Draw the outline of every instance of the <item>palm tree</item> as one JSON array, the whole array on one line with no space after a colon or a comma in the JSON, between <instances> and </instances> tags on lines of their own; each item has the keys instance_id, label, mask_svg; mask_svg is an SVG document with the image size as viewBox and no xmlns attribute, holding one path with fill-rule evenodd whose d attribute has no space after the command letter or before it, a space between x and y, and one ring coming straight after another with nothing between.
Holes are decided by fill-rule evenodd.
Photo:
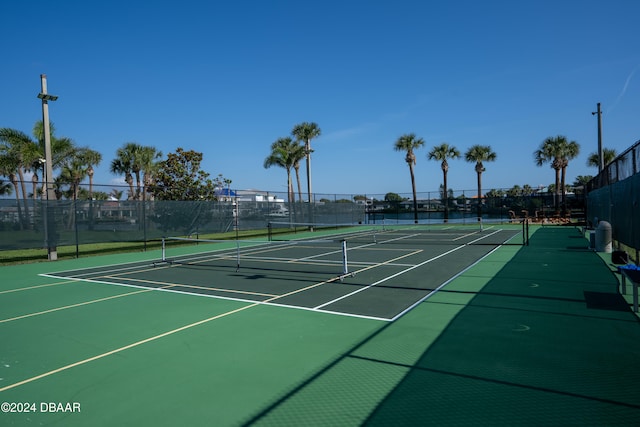
<instances>
[{"instance_id":1,"label":"palm tree","mask_svg":"<svg viewBox=\"0 0 640 427\"><path fill-rule=\"evenodd\" d=\"M24 133L20 131L8 128L4 128L0 129L0 142L2 142L0 151L6 151L0 155L5 155L7 150L12 151L19 161L19 169L16 170L22 184L23 194L23 198L26 198L26 189L24 177L24 172L37 171L41 169L45 151L43 121L40 120L35 122L33 129L33 134L35 140ZM75 148L72 140L65 137L59 138L55 137L55 128L53 123L50 123L50 128L52 151L52 169L59 168L62 162L72 153ZM32 179L36 185L38 181ZM50 177L51 181L53 181L53 177ZM37 178L37 172L34 174Z\"/></svg>"},{"instance_id":2,"label":"palm tree","mask_svg":"<svg viewBox=\"0 0 640 427\"><path fill-rule=\"evenodd\" d=\"M603 163L605 167L614 160L618 155L616 150L614 149L603 148L603 158L604 162ZM587 161L587 166L599 168L599 154L596 152L589 154Z\"/></svg>"},{"instance_id":3,"label":"palm tree","mask_svg":"<svg viewBox=\"0 0 640 427\"><path fill-rule=\"evenodd\" d=\"M93 199L91 200L105 201L109 199L109 194L103 191L97 191L93 193L92 197ZM87 191L87 197L89 196Z\"/></svg>"},{"instance_id":4,"label":"palm tree","mask_svg":"<svg viewBox=\"0 0 640 427\"><path fill-rule=\"evenodd\" d=\"M146 199L146 188L151 181L154 172L157 166L157 162L162 156L162 152L151 146L143 146L134 142L128 142L116 151L116 158L112 161L110 169L113 174L125 174L125 180L130 188L130 199ZM134 190L133 181L134 176L135 178L136 186Z\"/></svg>"},{"instance_id":5,"label":"palm tree","mask_svg":"<svg viewBox=\"0 0 640 427\"><path fill-rule=\"evenodd\" d=\"M8 177L13 187L15 193L17 210L20 229L24 229L24 220L20 200L19 183L16 174L16 170L18 169L19 161L11 151L4 153L0 153L0 175Z\"/></svg>"},{"instance_id":6,"label":"palm tree","mask_svg":"<svg viewBox=\"0 0 640 427\"><path fill-rule=\"evenodd\" d=\"M36 163L37 166L33 168L32 177L32 195L34 203L37 199L38 193L38 185L39 181L38 170L38 166L40 166L40 163ZM41 196L44 193L40 192Z\"/></svg>"},{"instance_id":7,"label":"palm tree","mask_svg":"<svg viewBox=\"0 0 640 427\"><path fill-rule=\"evenodd\" d=\"M299 200L302 201L302 194L300 176L299 172L300 166L300 161L306 157L305 151L305 147L301 145L297 145L297 148L291 153L295 160L293 168L295 172L298 191L299 196Z\"/></svg>"},{"instance_id":8,"label":"palm tree","mask_svg":"<svg viewBox=\"0 0 640 427\"><path fill-rule=\"evenodd\" d=\"M276 140L271 146L271 152L264 162L264 168L269 168L273 166L278 166L284 168L287 173L287 187L289 203L295 201L295 195L293 188L291 177L291 169L293 168L296 161L296 153L300 146L289 137L284 137Z\"/></svg>"},{"instance_id":9,"label":"palm tree","mask_svg":"<svg viewBox=\"0 0 640 427\"><path fill-rule=\"evenodd\" d=\"M405 161L409 167L411 178L413 195L414 215L414 222L418 224L417 197L414 170L414 165L416 165L416 157L413 151L423 146L426 142L421 138L417 138L415 134L411 133L412 134L404 134L397 139L394 145L394 149L397 151L406 151Z\"/></svg>"},{"instance_id":10,"label":"palm tree","mask_svg":"<svg viewBox=\"0 0 640 427\"><path fill-rule=\"evenodd\" d=\"M474 145L468 149L465 154L465 160L468 162L475 163L475 169L477 176L477 190L478 206L477 210L478 220L481 221L482 215L482 174L485 170L483 162L495 161L497 157L497 153L493 152L490 146Z\"/></svg>"},{"instance_id":11,"label":"palm tree","mask_svg":"<svg viewBox=\"0 0 640 427\"><path fill-rule=\"evenodd\" d=\"M86 174L89 178L89 188L88 192L87 197L89 201L89 228L93 231L94 223L94 200L99 200L94 193L93 190L94 165L98 165L102 161L102 156L99 152L92 150L88 149L84 149L82 156L87 166L86 170Z\"/></svg>"},{"instance_id":12,"label":"palm tree","mask_svg":"<svg viewBox=\"0 0 640 427\"><path fill-rule=\"evenodd\" d=\"M566 215L567 208L566 197L567 192L566 185L566 170L568 166L570 160L572 160L578 156L580 149L579 143L572 141L568 142L564 148L561 166L562 166L561 173L562 199L562 203L563 215Z\"/></svg>"},{"instance_id":13,"label":"palm tree","mask_svg":"<svg viewBox=\"0 0 640 427\"><path fill-rule=\"evenodd\" d=\"M53 169L57 169L76 148L73 140L67 137L57 137L55 134L55 127L51 121L49 125L50 129ZM44 158L45 147L43 121L41 120L36 121L32 130L33 135L36 139L39 147L39 152Z\"/></svg>"},{"instance_id":14,"label":"palm tree","mask_svg":"<svg viewBox=\"0 0 640 427\"><path fill-rule=\"evenodd\" d=\"M67 158L62 167L61 177L64 182L70 184L72 187L72 194L74 199L77 199L80 183L84 178L88 176L93 169L93 165L97 165L101 160L101 154L98 152L87 147L80 147L72 155ZM91 197L92 189L92 185L90 185L89 195L87 196Z\"/></svg>"},{"instance_id":15,"label":"palm tree","mask_svg":"<svg viewBox=\"0 0 640 427\"><path fill-rule=\"evenodd\" d=\"M507 196L514 197L522 196L523 194L523 188L516 184L510 189L506 191Z\"/></svg>"},{"instance_id":16,"label":"palm tree","mask_svg":"<svg viewBox=\"0 0 640 427\"><path fill-rule=\"evenodd\" d=\"M10 183L6 183L4 180L0 179L0 195L9 195L12 193L13 189ZM1 172L0 174L1 176Z\"/></svg>"},{"instance_id":17,"label":"palm tree","mask_svg":"<svg viewBox=\"0 0 640 427\"><path fill-rule=\"evenodd\" d=\"M108 194L108 198L114 199L119 201L122 197L123 193L123 191L116 189L112 189L112 191Z\"/></svg>"},{"instance_id":18,"label":"palm tree","mask_svg":"<svg viewBox=\"0 0 640 427\"><path fill-rule=\"evenodd\" d=\"M129 187L129 192L128 199L133 199L134 193L133 183L133 179L131 173L130 161L125 157L118 157L113 159L110 165L110 172L117 175L125 174L125 181ZM121 154L119 149L117 155Z\"/></svg>"},{"instance_id":19,"label":"palm tree","mask_svg":"<svg viewBox=\"0 0 640 427\"><path fill-rule=\"evenodd\" d=\"M574 190L576 194L585 194L588 183L593 179L593 176L589 175L584 176L582 175L578 175L575 179L573 183Z\"/></svg>"},{"instance_id":20,"label":"palm tree","mask_svg":"<svg viewBox=\"0 0 640 427\"><path fill-rule=\"evenodd\" d=\"M55 195L55 199L58 200L62 197L59 187L60 177L55 177L54 172L62 167L63 162L67 160L74 152L76 148L74 143L69 137L57 137L55 134L55 127L53 122L49 122L49 126L51 158L51 169L46 168L46 163L42 160L46 160L46 150L44 124L43 120L37 120L33 126L32 133L37 141L37 150L31 157L31 170L36 171L43 168L43 183L40 194L48 199L50 194L48 189L52 188ZM38 175L35 172L32 178L33 189L37 188ZM52 176L47 176L45 170L51 170Z\"/></svg>"},{"instance_id":21,"label":"palm tree","mask_svg":"<svg viewBox=\"0 0 640 427\"><path fill-rule=\"evenodd\" d=\"M534 158L537 166L541 166L546 163L550 163L555 172L554 210L559 214L559 192L564 193L564 181L569 160L575 158L579 152L579 145L574 141L569 142L565 136L559 135L555 137L549 137L544 140L538 149L534 153ZM563 194L563 206L565 206L564 201L565 199Z\"/></svg>"},{"instance_id":22,"label":"palm tree","mask_svg":"<svg viewBox=\"0 0 640 427\"><path fill-rule=\"evenodd\" d=\"M133 173L134 155L133 150L135 149L134 144L130 143L133 145L127 144L116 151L116 158L112 160L110 167L111 173L118 175L125 174L125 181L129 186L129 194L128 199L132 199L136 198L133 183L133 178L132 171Z\"/></svg>"},{"instance_id":23,"label":"palm tree","mask_svg":"<svg viewBox=\"0 0 640 427\"><path fill-rule=\"evenodd\" d=\"M26 188L25 173L30 170L31 165L37 156L37 145L29 136L22 132L14 129L6 128L0 128L0 156L8 156L13 166L13 171L9 172L14 174L12 182L16 188L16 197L19 201L20 199L16 183L20 184L24 214L20 219L25 225L29 218L28 195Z\"/></svg>"},{"instance_id":24,"label":"palm tree","mask_svg":"<svg viewBox=\"0 0 640 427\"><path fill-rule=\"evenodd\" d=\"M132 173L135 177L136 181L135 199L139 199L141 196L141 182L142 162L141 160L143 148L141 145L134 142L130 142L125 145L125 150L129 151L132 160L131 165L131 169Z\"/></svg>"},{"instance_id":25,"label":"palm tree","mask_svg":"<svg viewBox=\"0 0 640 427\"><path fill-rule=\"evenodd\" d=\"M306 157L307 181L308 198L309 204L311 204L312 198L311 173L311 154L313 151L311 148L311 140L321 135L321 130L317 124L313 122L304 122L295 126L292 131L292 136L299 142L304 142L304 153Z\"/></svg>"},{"instance_id":26,"label":"palm tree","mask_svg":"<svg viewBox=\"0 0 640 427\"><path fill-rule=\"evenodd\" d=\"M525 184L522 189L522 194L526 196L530 196L534 193L534 189L529 184Z\"/></svg>"},{"instance_id":27,"label":"palm tree","mask_svg":"<svg viewBox=\"0 0 640 427\"><path fill-rule=\"evenodd\" d=\"M534 153L534 159L537 166L541 166L546 163L550 163L555 172L554 190L553 192L554 208L557 214L559 213L558 192L560 188L560 172L561 168L560 153L560 143L554 138L548 137L550 138L545 139L539 148Z\"/></svg>"},{"instance_id":28,"label":"palm tree","mask_svg":"<svg viewBox=\"0 0 640 427\"><path fill-rule=\"evenodd\" d=\"M86 174L89 178L89 190L88 197L91 201L93 198L93 187L94 165L98 166L102 159L102 155L98 152L93 150L86 149L82 155L84 160L88 166L86 170Z\"/></svg>"},{"instance_id":29,"label":"palm tree","mask_svg":"<svg viewBox=\"0 0 640 427\"><path fill-rule=\"evenodd\" d=\"M441 163L441 168L443 172L443 183L444 205L444 221L447 222L449 213L448 193L447 180L447 175L449 167L447 159L455 159L460 158L460 153L457 148L446 143L442 143L441 145L433 147L433 148L428 154L428 159L442 162Z\"/></svg>"},{"instance_id":30,"label":"palm tree","mask_svg":"<svg viewBox=\"0 0 640 427\"><path fill-rule=\"evenodd\" d=\"M62 167L60 177L60 181L71 186L70 191L71 197L74 201L79 199L80 189L80 184L83 179L89 175L92 180L93 165L97 165L101 160L101 154L98 152L87 147L82 147L75 150L75 152L66 159ZM75 209L73 209L68 219L68 226L71 227L75 220ZM89 200L93 200L92 181L90 181L90 189L86 195ZM92 220L93 215L92 213L93 207L90 202L90 211L89 216ZM90 228L92 228L92 223L89 224Z\"/></svg>"},{"instance_id":31,"label":"palm tree","mask_svg":"<svg viewBox=\"0 0 640 427\"><path fill-rule=\"evenodd\" d=\"M148 186L152 183L154 174L157 171L158 163L163 154L154 147L150 146L144 146L139 150L137 161L143 174L142 200L146 200L146 194Z\"/></svg>"}]
</instances>

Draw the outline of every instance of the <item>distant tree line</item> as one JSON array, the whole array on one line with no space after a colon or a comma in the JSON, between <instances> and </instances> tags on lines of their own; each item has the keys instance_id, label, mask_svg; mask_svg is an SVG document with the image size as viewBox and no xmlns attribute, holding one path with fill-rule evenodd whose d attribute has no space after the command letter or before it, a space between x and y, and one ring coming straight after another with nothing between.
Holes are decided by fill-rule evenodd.
<instances>
[{"instance_id":1,"label":"distant tree line","mask_svg":"<svg viewBox=\"0 0 640 427\"><path fill-rule=\"evenodd\" d=\"M212 179L209 173L201 169L203 154L195 151L178 148L164 158L163 153L152 146L146 146L133 142L126 142L118 149L110 163L110 172L122 176L129 188L125 198L129 200L216 200L220 189L229 187L232 181L220 175ZM32 136L12 128L0 128L0 195L15 193L20 217L27 217L30 207L26 200L44 197L42 176L45 170L43 121L37 121L32 130ZM71 138L56 136L54 124L50 124L53 177L47 179L54 188L56 199L122 199L123 191L116 189L109 193L93 191L94 168L102 162L102 155L88 146L77 145ZM290 202L296 200L293 181L295 175L298 199L302 201L303 196L300 172L301 161L306 160L307 201L312 201L311 168L312 141L321 135L321 128L315 122L304 122L293 126L289 136L279 138L271 144L271 149L263 164L266 169L275 166L285 169L287 176L287 190ZM550 187L554 192L554 210L559 211L565 206L566 184L566 171L570 161L579 154L580 147L578 143L560 135L546 138L534 152L534 160L538 167L548 163L554 171L555 181ZM486 171L485 164L497 160L497 155L489 145L473 145L463 153L453 145L444 142L433 147L427 154L428 159L440 162L443 178L441 193L447 219L450 193L447 180L451 160L462 158L473 164L477 177L477 197L482 198L482 174ZM405 152L405 161L409 167L414 204L417 203L414 169L417 163L416 151L425 145L425 140L410 132L399 137L393 145L394 150ZM617 156L616 151L604 148L604 165L609 163ZM588 165L597 167L599 162L598 153L592 153L588 159ZM580 176L575 185L584 184L591 176ZM89 189L81 188L80 183L89 178ZM481 215L482 204L478 202L478 215ZM25 177L31 175L29 187Z\"/></svg>"}]
</instances>

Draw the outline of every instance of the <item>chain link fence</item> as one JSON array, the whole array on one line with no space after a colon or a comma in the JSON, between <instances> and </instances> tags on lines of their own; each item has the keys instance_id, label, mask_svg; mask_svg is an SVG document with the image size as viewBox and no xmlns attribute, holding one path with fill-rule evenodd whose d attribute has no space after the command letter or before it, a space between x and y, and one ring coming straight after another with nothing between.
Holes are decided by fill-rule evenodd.
<instances>
[{"instance_id":1,"label":"chain link fence","mask_svg":"<svg viewBox=\"0 0 640 427\"><path fill-rule=\"evenodd\" d=\"M83 186L79 194L86 198L70 199L63 196L58 200L45 201L39 196L26 199L0 198L0 250L33 249L63 246L77 246L92 243L123 242L141 242L145 248L147 243L168 236L204 236L214 234L242 232L266 232L270 222L324 224L411 223L418 217L419 222L472 222L478 220L478 204L483 218L505 221L520 221L524 216L533 221L547 222L558 219L553 194L539 191L527 193L512 190L492 190L479 200L476 191L450 191L446 197L440 192L418 192L415 204L412 194L314 194L310 204L308 194L298 193L290 196L286 193L245 190L220 189L217 201L183 201L121 200L117 198L133 194L128 187L115 188L97 185ZM570 211L579 212L584 208L581 195L569 195L567 201ZM102 200L90 199L87 194L98 195Z\"/></svg>"},{"instance_id":2,"label":"chain link fence","mask_svg":"<svg viewBox=\"0 0 640 427\"><path fill-rule=\"evenodd\" d=\"M627 251L635 261L639 263L640 239L640 229L638 225L640 218L640 210L638 204L640 200L640 141L638 141L610 163L593 179L587 184L587 203L588 223L592 226L596 226L598 221L608 221L612 227L612 238L616 246L621 250Z\"/></svg>"}]
</instances>

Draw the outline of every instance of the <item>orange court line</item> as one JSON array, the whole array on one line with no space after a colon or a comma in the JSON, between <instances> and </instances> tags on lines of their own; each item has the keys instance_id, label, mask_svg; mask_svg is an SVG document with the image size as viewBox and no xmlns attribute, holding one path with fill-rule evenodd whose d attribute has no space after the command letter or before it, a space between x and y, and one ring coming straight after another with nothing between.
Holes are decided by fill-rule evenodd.
<instances>
[{"instance_id":1,"label":"orange court line","mask_svg":"<svg viewBox=\"0 0 640 427\"><path fill-rule=\"evenodd\" d=\"M35 289L40 288L54 286L76 282L76 280L68 280L63 282L43 284L31 286L23 288L10 289L8 290L0 291L0 294L3 294L16 292Z\"/></svg>"},{"instance_id":2,"label":"orange court line","mask_svg":"<svg viewBox=\"0 0 640 427\"><path fill-rule=\"evenodd\" d=\"M26 384L84 364L101 359L110 355L118 353L173 334L208 322L214 320L224 317L257 305L257 303L249 305L227 312L177 328L130 344L80 361L56 369L24 380L4 387L0 388L0 392L15 388L22 385Z\"/></svg>"},{"instance_id":3,"label":"orange court line","mask_svg":"<svg viewBox=\"0 0 640 427\"><path fill-rule=\"evenodd\" d=\"M274 300L313 288L318 286L336 281L339 278L334 278L321 282L278 296L269 299L263 302L258 302L205 319L150 337L104 353L73 363L10 385L0 388L0 392L15 388L23 385L87 363L98 360L111 355L136 347L196 326L240 312L249 308L256 307L262 304L274 301ZM147 292L158 289L149 289L136 292Z\"/></svg>"},{"instance_id":4,"label":"orange court line","mask_svg":"<svg viewBox=\"0 0 640 427\"><path fill-rule=\"evenodd\" d=\"M80 303L65 306L34 313L27 314L6 319L0 320L0 323L4 323L17 320L36 316L63 310L82 306L113 299L145 292L155 289L144 289L123 294L87 301Z\"/></svg>"},{"instance_id":5,"label":"orange court line","mask_svg":"<svg viewBox=\"0 0 640 427\"><path fill-rule=\"evenodd\" d=\"M0 392L15 388L20 386L90 362L98 360L106 357L156 340L214 320L222 318L245 310L251 308L270 303L281 298L296 294L319 286L337 281L340 277L335 277L324 281L280 295L273 297L261 302L252 303L242 307L168 331L127 345L59 368L44 373L4 387L0 388ZM161 288L146 289L93 301L73 305L48 311L55 311L100 301L138 293L148 292L177 286L181 285L169 285ZM391 263L397 260L422 252L422 250L417 250L412 252L385 262L366 267L358 271L360 272ZM46 313L42 312L20 317L26 317Z\"/></svg>"}]
</instances>

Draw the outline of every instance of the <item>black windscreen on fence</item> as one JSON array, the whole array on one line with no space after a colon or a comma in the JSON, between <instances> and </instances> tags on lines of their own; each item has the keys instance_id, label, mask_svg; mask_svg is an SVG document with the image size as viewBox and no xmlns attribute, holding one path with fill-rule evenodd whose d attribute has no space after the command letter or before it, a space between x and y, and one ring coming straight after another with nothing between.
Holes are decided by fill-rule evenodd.
<instances>
[{"instance_id":1,"label":"black windscreen on fence","mask_svg":"<svg viewBox=\"0 0 640 427\"><path fill-rule=\"evenodd\" d=\"M639 205L640 197L640 140L606 166L588 185L587 208L589 223L595 225L596 221L606 221L610 223L612 228L612 237L614 241L625 246L635 252L635 259L638 260L638 252L640 248L640 209Z\"/></svg>"},{"instance_id":2,"label":"black windscreen on fence","mask_svg":"<svg viewBox=\"0 0 640 427\"><path fill-rule=\"evenodd\" d=\"M266 230L269 222L287 220L294 222L357 223L365 220L365 208L363 204L326 202L313 204L303 203L232 201L122 201L58 200L50 202L38 200L24 200L1 199L0 204L0 250L39 248L54 246L70 246L89 243L145 241L160 239L164 236L192 236L252 230Z\"/></svg>"},{"instance_id":3,"label":"black windscreen on fence","mask_svg":"<svg viewBox=\"0 0 640 427\"><path fill-rule=\"evenodd\" d=\"M81 245L92 243L127 242L143 243L160 240L164 236L189 236L206 238L210 234L262 231L266 234L270 222L301 224L404 224L418 221L423 224L439 223L474 224L479 223L478 214L485 220L511 222L519 222L526 218L530 221L544 224L562 221L583 221L584 197L579 193L560 198L547 189L522 188L516 186L508 190L491 190L478 199L476 191L450 191L446 198L442 192L418 193L414 204L413 194L357 195L317 194L310 204L304 195L289 199L288 195L280 193L228 192L216 201L99 200L56 200L48 202L39 198L0 198L0 251Z\"/></svg>"}]
</instances>

